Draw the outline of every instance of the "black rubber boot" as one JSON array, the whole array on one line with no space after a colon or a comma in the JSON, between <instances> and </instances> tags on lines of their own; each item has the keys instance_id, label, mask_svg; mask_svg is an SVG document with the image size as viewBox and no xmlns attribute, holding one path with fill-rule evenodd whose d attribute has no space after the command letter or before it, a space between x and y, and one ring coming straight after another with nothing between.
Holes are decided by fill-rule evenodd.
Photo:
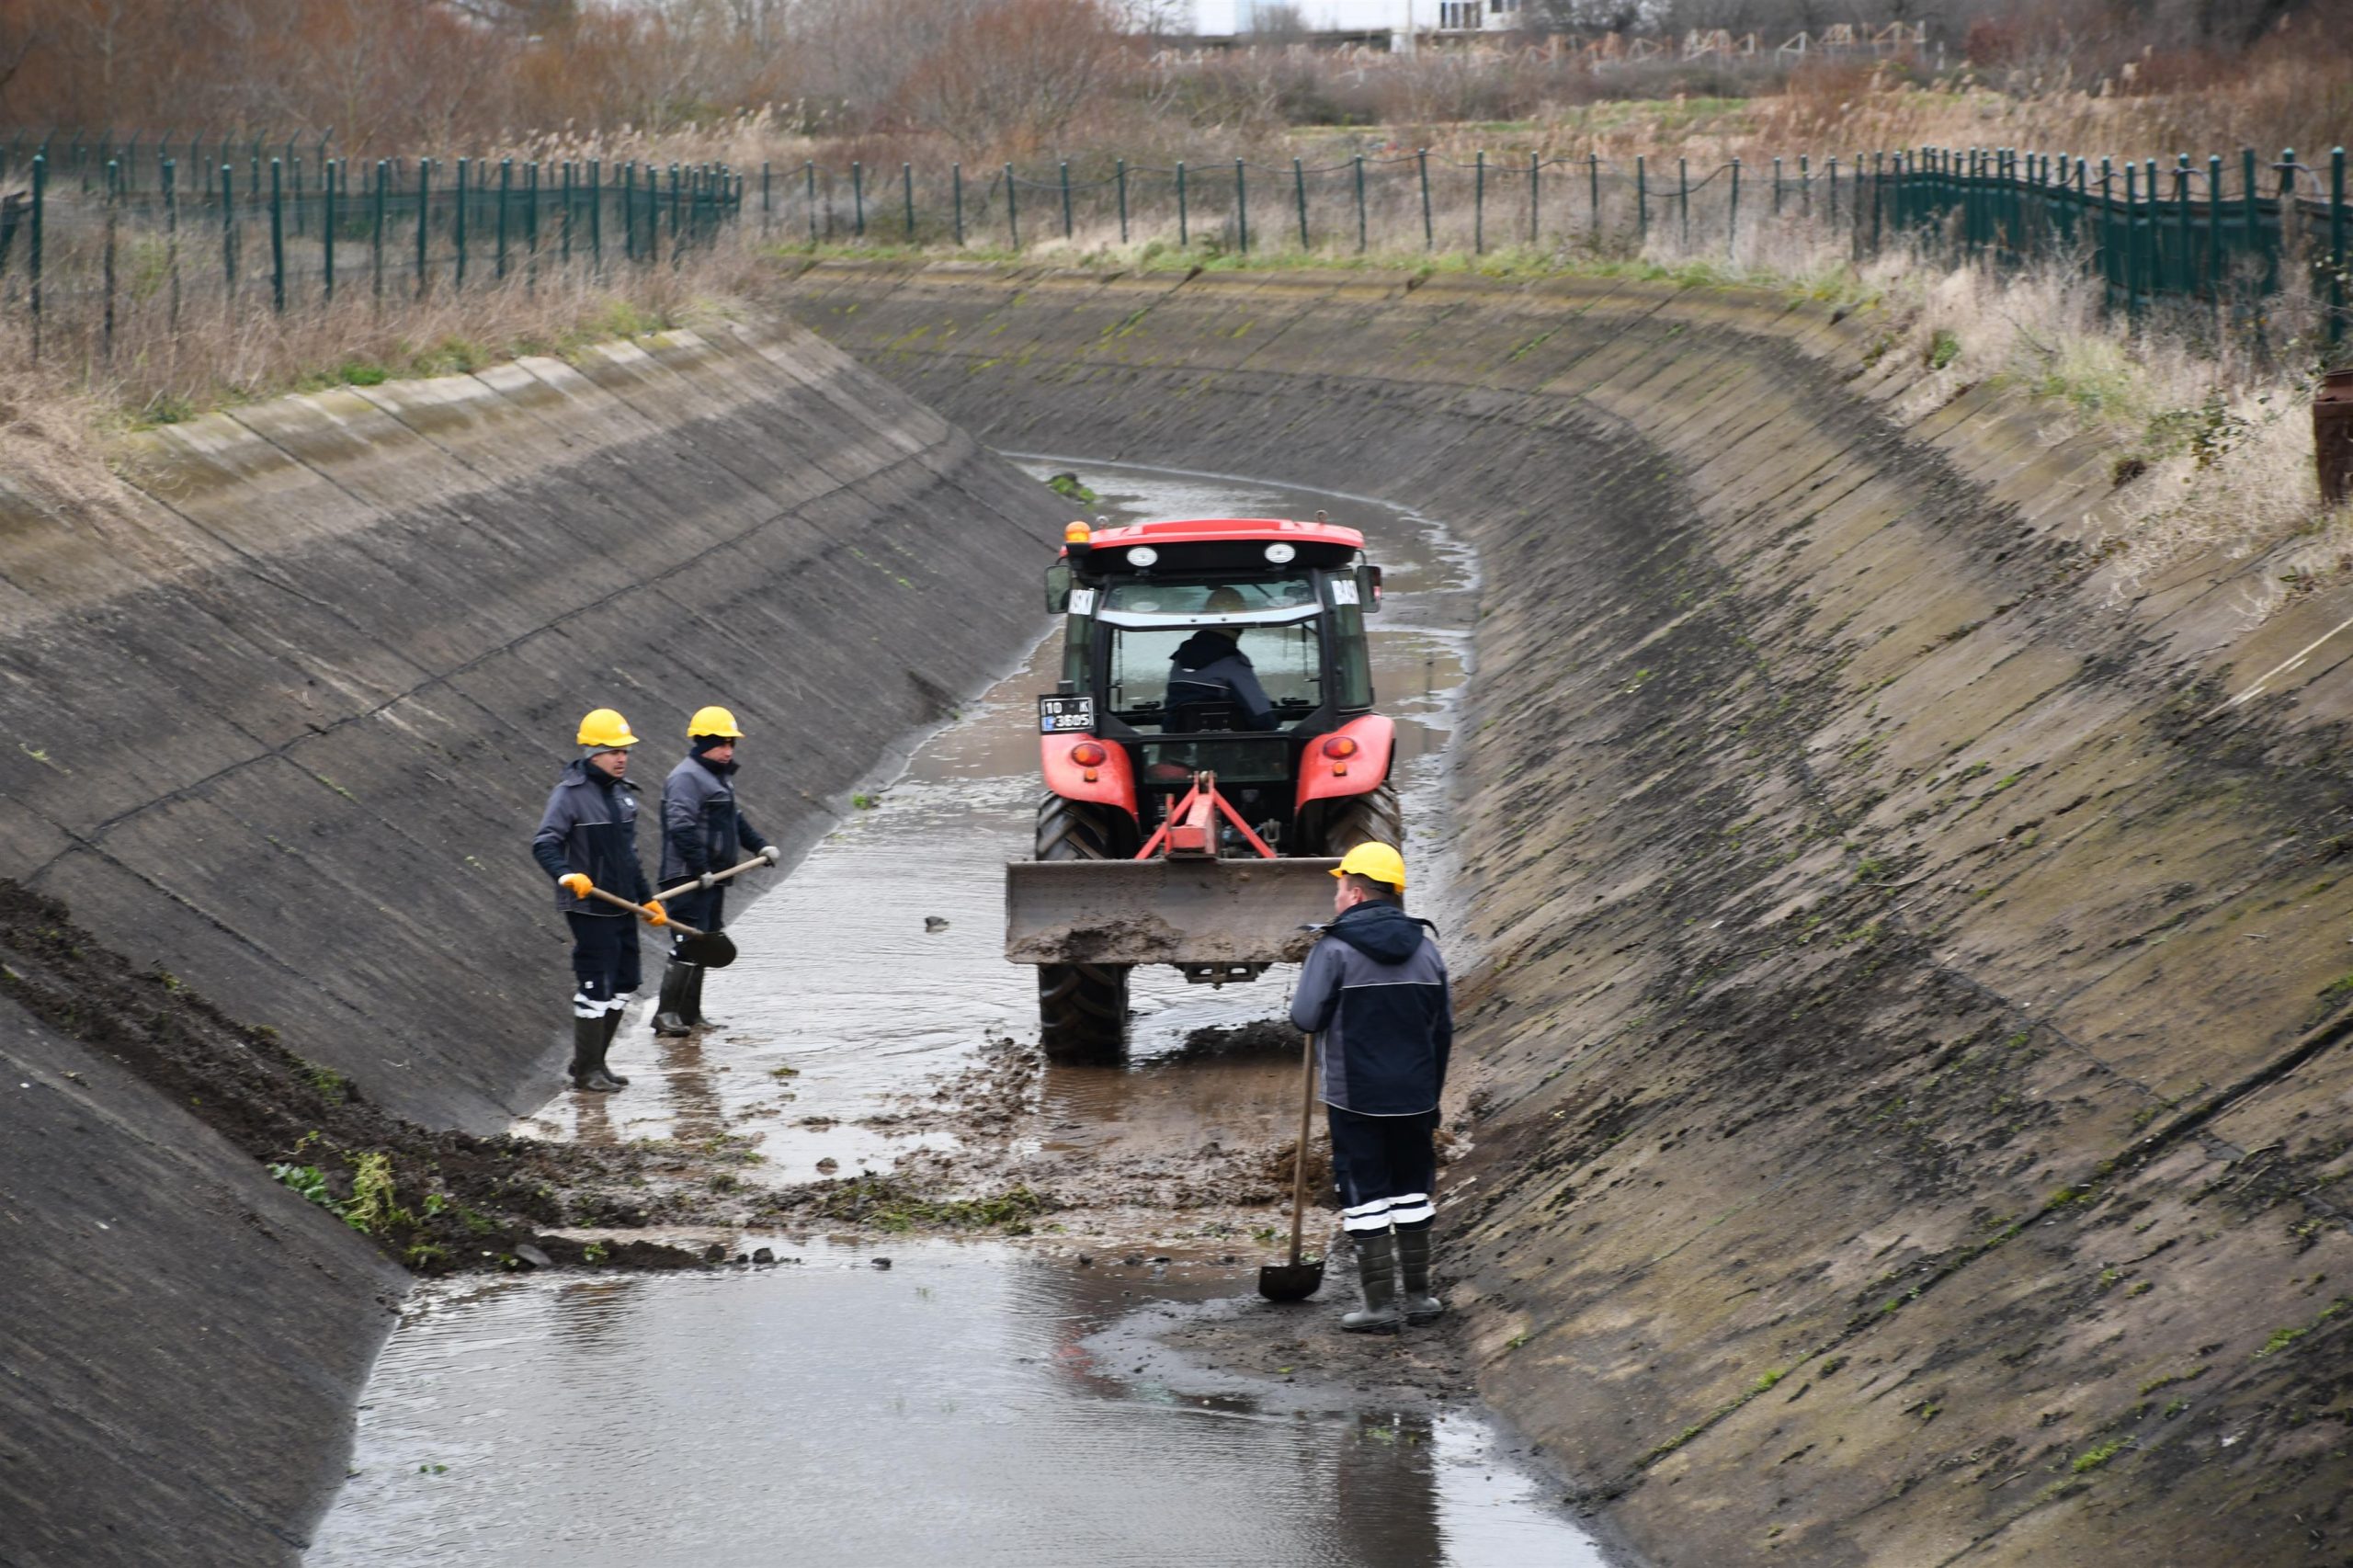
<instances>
[{"instance_id":1,"label":"black rubber boot","mask_svg":"<svg viewBox=\"0 0 2353 1568\"><path fill-rule=\"evenodd\" d=\"M702 1003L704 983L708 973L708 966L691 966L687 988L685 1015L691 1027L707 1028L720 1027L717 1022L704 1013Z\"/></svg>"},{"instance_id":2,"label":"black rubber boot","mask_svg":"<svg viewBox=\"0 0 2353 1568\"><path fill-rule=\"evenodd\" d=\"M665 1037L681 1037L689 1033L692 1027L688 998L691 979L699 970L673 960L665 965L654 1023L654 1034Z\"/></svg>"},{"instance_id":3,"label":"black rubber boot","mask_svg":"<svg viewBox=\"0 0 2353 1568\"><path fill-rule=\"evenodd\" d=\"M1427 1225L1395 1232L1395 1236L1401 1279L1400 1308L1407 1322L1418 1323L1432 1320L1445 1312L1445 1304L1430 1291L1431 1230Z\"/></svg>"},{"instance_id":4,"label":"black rubber boot","mask_svg":"<svg viewBox=\"0 0 2353 1568\"><path fill-rule=\"evenodd\" d=\"M1397 1237L1390 1231L1351 1237L1357 1256L1363 1307L1343 1314L1339 1325L1347 1332L1394 1332L1404 1320L1397 1304Z\"/></svg>"},{"instance_id":5,"label":"black rubber boot","mask_svg":"<svg viewBox=\"0 0 2353 1568\"><path fill-rule=\"evenodd\" d=\"M592 1092L608 1092L620 1086L604 1072L603 1062L606 1045L606 1017L574 1017L574 1049L567 1072L574 1089Z\"/></svg>"},{"instance_id":6,"label":"black rubber boot","mask_svg":"<svg viewBox=\"0 0 2353 1568\"><path fill-rule=\"evenodd\" d=\"M604 1022L603 1047L597 1057L598 1069L613 1085L626 1087L631 1080L610 1067L607 1061L606 1053L616 1037L624 1016L625 1007L617 1004L608 1007Z\"/></svg>"}]
</instances>

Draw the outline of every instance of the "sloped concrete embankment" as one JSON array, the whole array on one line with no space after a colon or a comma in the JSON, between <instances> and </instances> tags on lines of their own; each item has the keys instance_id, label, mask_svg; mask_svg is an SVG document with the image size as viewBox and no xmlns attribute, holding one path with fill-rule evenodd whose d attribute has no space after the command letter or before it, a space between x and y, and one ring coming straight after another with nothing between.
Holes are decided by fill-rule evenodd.
<instances>
[{"instance_id":1,"label":"sloped concrete embankment","mask_svg":"<svg viewBox=\"0 0 2353 1568\"><path fill-rule=\"evenodd\" d=\"M1178 277L824 266L791 282L793 310L993 445L1245 472L1404 500L1471 531L1487 583L1459 824L1484 963L1462 996L1482 1089L1475 1155L1451 1176L1452 1259L1489 1392L1661 1562L2287 1562L2345 1556L2351 1248L2333 1184L2347 1168L2346 1048L2324 1027L2353 984L2341 739L2353 688L2343 601L2315 597L2255 620L2263 562L2200 561L2127 595L2103 549L2113 459L1992 392L1932 387L1881 322L1768 299L1563 279L1535 286L1346 275Z\"/></svg>"},{"instance_id":2,"label":"sloped concrete embankment","mask_svg":"<svg viewBox=\"0 0 2353 1568\"><path fill-rule=\"evenodd\" d=\"M467 376L289 398L153 432L130 454L125 492L111 502L48 506L0 476L0 864L172 987L187 983L385 1106L426 1125L491 1129L541 1097L568 1020L564 937L527 840L583 710L613 703L648 737L640 777L656 790L695 706L724 700L747 725L745 801L770 835L790 844L822 829L890 747L943 715L1036 626L1035 577L1054 515L1034 488L955 430L807 333L782 329L653 339ZM361 1238L268 1179L250 1158L97 1049L0 1003L8 1109L0 1145L0 1293L11 1325L0 1364L0 1558L13 1563L268 1562L290 1555L341 1471L350 1403L384 1330L397 1278Z\"/></svg>"}]
</instances>

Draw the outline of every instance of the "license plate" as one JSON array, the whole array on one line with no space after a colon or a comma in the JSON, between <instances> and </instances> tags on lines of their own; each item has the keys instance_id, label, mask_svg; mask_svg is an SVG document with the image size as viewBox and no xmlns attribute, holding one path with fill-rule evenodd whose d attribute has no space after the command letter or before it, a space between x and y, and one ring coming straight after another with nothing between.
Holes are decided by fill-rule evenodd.
<instances>
[{"instance_id":1,"label":"license plate","mask_svg":"<svg viewBox=\"0 0 2353 1568\"><path fill-rule=\"evenodd\" d=\"M1096 723L1094 700L1091 696L1048 696L1039 698L1040 731L1044 734L1091 733Z\"/></svg>"}]
</instances>

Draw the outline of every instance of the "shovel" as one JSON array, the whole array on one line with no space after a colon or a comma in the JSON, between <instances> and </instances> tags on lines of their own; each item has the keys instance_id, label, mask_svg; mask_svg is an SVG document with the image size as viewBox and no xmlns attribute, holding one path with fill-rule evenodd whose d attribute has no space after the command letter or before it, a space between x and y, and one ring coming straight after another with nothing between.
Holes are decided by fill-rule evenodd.
<instances>
[{"instance_id":1,"label":"shovel","mask_svg":"<svg viewBox=\"0 0 2353 1568\"><path fill-rule=\"evenodd\" d=\"M713 884L723 882L750 869L771 864L763 857L756 856L725 870L710 874L710 881ZM655 898L665 904L675 897L700 890L704 884L699 877L656 893Z\"/></svg>"},{"instance_id":2,"label":"shovel","mask_svg":"<svg viewBox=\"0 0 2353 1568\"><path fill-rule=\"evenodd\" d=\"M1290 1258L1288 1265L1261 1265L1256 1289L1265 1299L1277 1301L1301 1301L1313 1294L1323 1283L1324 1261L1302 1262L1301 1256L1308 1151L1314 1092L1315 1035L1307 1035L1302 1073L1302 1101L1295 1167Z\"/></svg>"},{"instance_id":3,"label":"shovel","mask_svg":"<svg viewBox=\"0 0 2353 1568\"><path fill-rule=\"evenodd\" d=\"M735 945L723 932L704 932L678 922L665 920L665 928L688 938L675 949L675 956L680 962L709 968L722 968L731 965L736 958ZM634 913L642 918L650 918L651 912L644 906L621 898L600 888L590 887L589 896Z\"/></svg>"}]
</instances>

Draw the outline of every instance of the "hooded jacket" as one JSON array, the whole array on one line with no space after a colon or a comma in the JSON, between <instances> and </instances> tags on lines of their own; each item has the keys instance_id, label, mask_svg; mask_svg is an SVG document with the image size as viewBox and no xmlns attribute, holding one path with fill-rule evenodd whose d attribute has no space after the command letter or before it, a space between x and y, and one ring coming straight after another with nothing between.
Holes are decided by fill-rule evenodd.
<instances>
[{"instance_id":1,"label":"hooded jacket","mask_svg":"<svg viewBox=\"0 0 2353 1568\"><path fill-rule=\"evenodd\" d=\"M1306 960L1292 1000L1291 1019L1296 1028L1319 1034L1323 1066L1321 1098L1328 1105L1366 1116L1412 1116L1438 1108L1449 1057L1452 1031L1450 994L1444 961L1429 923L1408 915L1395 903L1374 900L1350 907L1327 927Z\"/></svg>"},{"instance_id":2,"label":"hooded jacket","mask_svg":"<svg viewBox=\"0 0 2353 1568\"><path fill-rule=\"evenodd\" d=\"M731 784L736 763L717 764L701 756L688 756L675 767L665 782L662 808L663 847L658 876L664 883L731 868L749 854L758 854L768 843L741 814Z\"/></svg>"},{"instance_id":3,"label":"hooded jacket","mask_svg":"<svg viewBox=\"0 0 2353 1568\"><path fill-rule=\"evenodd\" d=\"M533 857L552 879L580 871L597 888L642 903L652 895L638 858L635 835L637 786L614 778L585 758L573 761L551 793L532 842ZM555 890L557 908L564 913L620 917L629 913L597 900L575 898L559 884Z\"/></svg>"},{"instance_id":4,"label":"hooded jacket","mask_svg":"<svg viewBox=\"0 0 2353 1568\"><path fill-rule=\"evenodd\" d=\"M1171 655L1172 666L1165 704L1171 717L1184 707L1232 702L1241 710L1247 729L1272 730L1280 723L1249 659L1240 652L1235 637L1223 630L1205 629L1194 632Z\"/></svg>"}]
</instances>

